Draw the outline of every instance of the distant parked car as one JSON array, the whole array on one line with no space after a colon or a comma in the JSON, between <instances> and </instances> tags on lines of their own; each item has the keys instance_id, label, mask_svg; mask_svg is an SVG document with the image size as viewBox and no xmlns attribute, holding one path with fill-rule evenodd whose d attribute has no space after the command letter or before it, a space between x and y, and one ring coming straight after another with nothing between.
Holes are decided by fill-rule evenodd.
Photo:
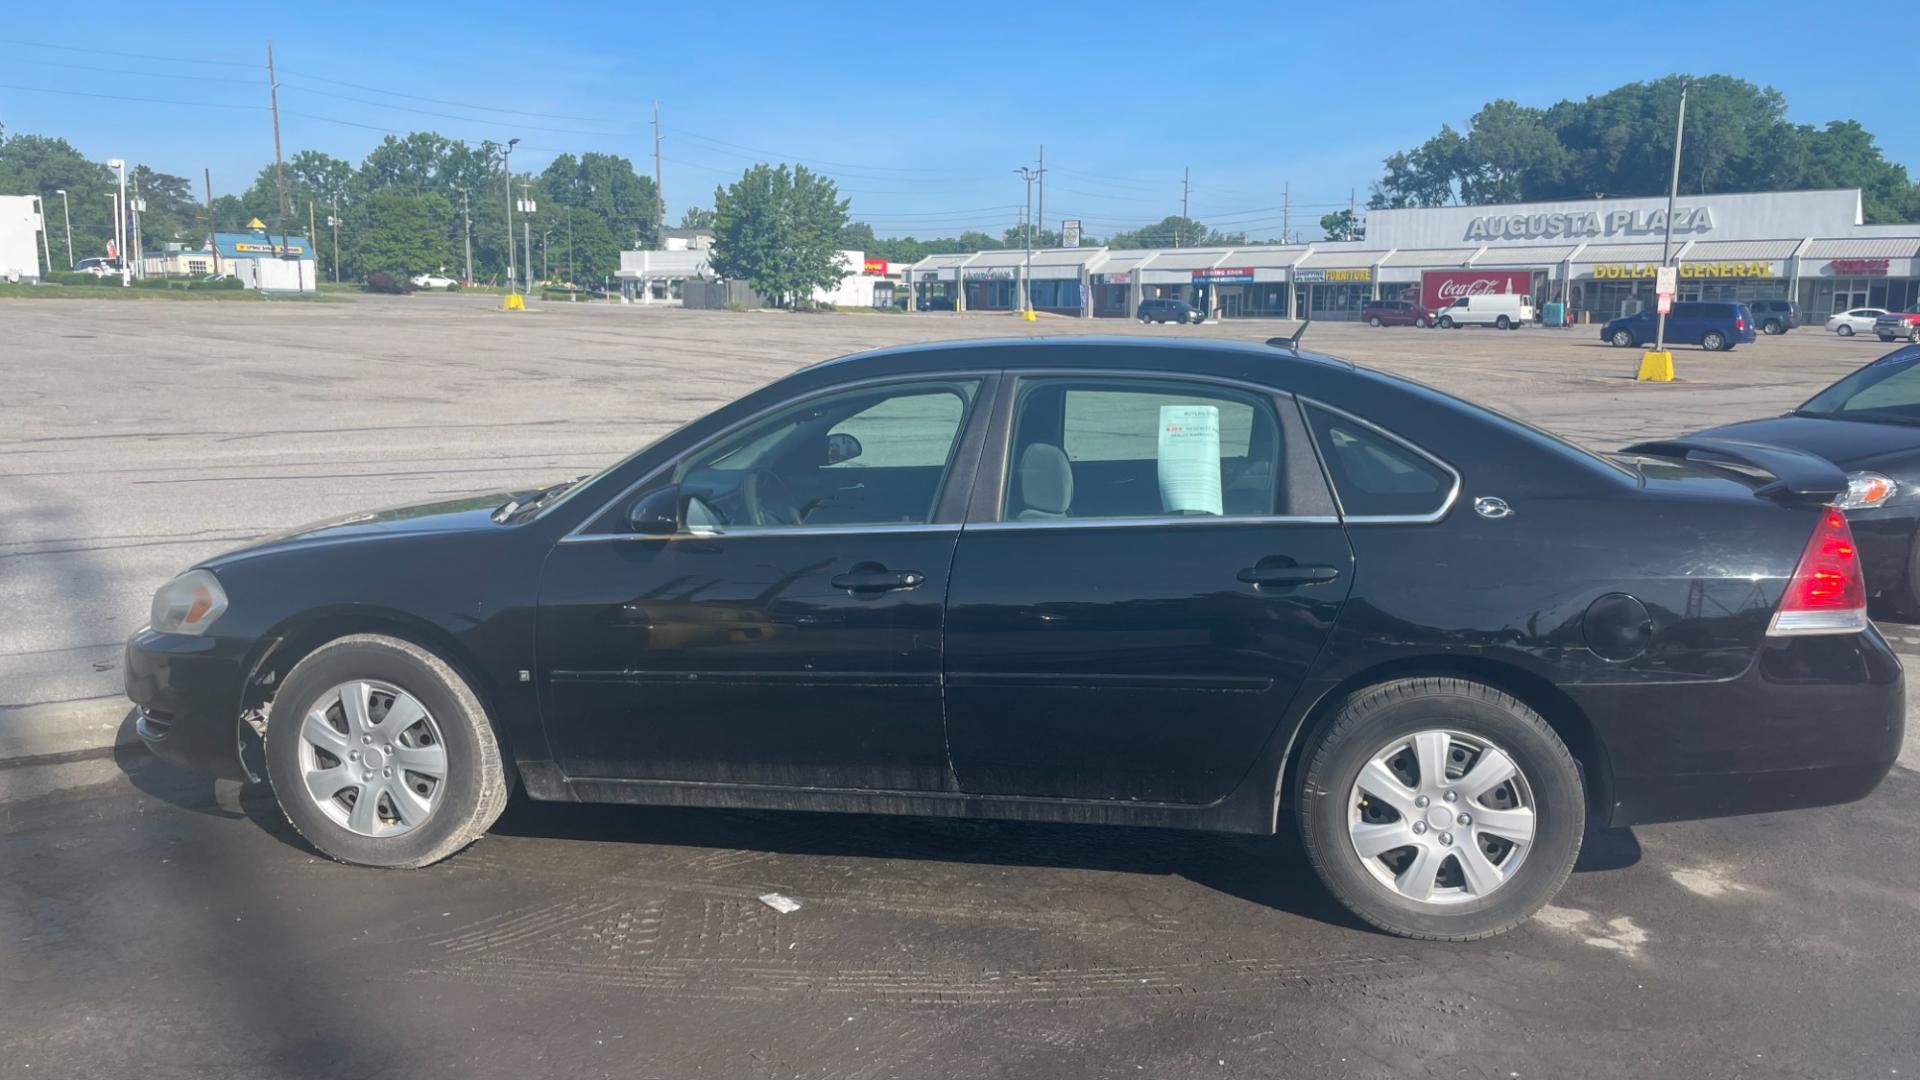
<instances>
[{"instance_id":1,"label":"distant parked car","mask_svg":"<svg viewBox=\"0 0 1920 1080\"><path fill-rule=\"evenodd\" d=\"M1871 332L1878 318L1889 313L1883 309L1875 308L1857 308L1835 313L1826 320L1825 329L1843 337L1852 336L1860 332Z\"/></svg>"},{"instance_id":2,"label":"distant parked car","mask_svg":"<svg viewBox=\"0 0 1920 1080\"><path fill-rule=\"evenodd\" d=\"M120 268L116 260L105 258L87 258L78 261L73 268L74 272L92 274L96 276L107 276L120 273Z\"/></svg>"},{"instance_id":3,"label":"distant parked car","mask_svg":"<svg viewBox=\"0 0 1920 1080\"><path fill-rule=\"evenodd\" d=\"M1674 303L1667 322L1665 340L1667 344L1697 345L1708 351L1724 351L1756 340L1752 314L1744 304L1729 302L1692 301ZM1620 347L1632 347L1654 342L1656 338L1657 314L1652 308L1635 314L1612 320L1604 325L1600 334L1601 340Z\"/></svg>"},{"instance_id":4,"label":"distant parked car","mask_svg":"<svg viewBox=\"0 0 1920 1080\"><path fill-rule=\"evenodd\" d=\"M445 289L457 287L458 280L434 273L421 273L412 276L409 281L415 288L424 289Z\"/></svg>"},{"instance_id":5,"label":"distant parked car","mask_svg":"<svg viewBox=\"0 0 1920 1080\"><path fill-rule=\"evenodd\" d=\"M1913 343L1920 343L1920 305L1916 305L1903 312L1888 312L1875 319L1873 330L1882 342L1890 342L1902 337Z\"/></svg>"},{"instance_id":6,"label":"distant parked car","mask_svg":"<svg viewBox=\"0 0 1920 1080\"><path fill-rule=\"evenodd\" d=\"M1436 325L1437 317L1435 312L1416 303L1402 300L1375 300L1367 303L1362 310L1361 317L1368 325L1376 327L1402 325L1431 327Z\"/></svg>"},{"instance_id":7,"label":"distant parked car","mask_svg":"<svg viewBox=\"0 0 1920 1080\"><path fill-rule=\"evenodd\" d=\"M1801 316L1797 303L1787 300L1756 300L1747 304L1760 332L1772 335L1782 334L1801 325Z\"/></svg>"},{"instance_id":8,"label":"distant parked car","mask_svg":"<svg viewBox=\"0 0 1920 1080\"><path fill-rule=\"evenodd\" d=\"M1438 312L1437 325L1448 329L1471 325L1485 325L1504 330L1513 329L1535 320L1535 313L1530 297L1517 294L1482 294L1459 298Z\"/></svg>"},{"instance_id":9,"label":"distant parked car","mask_svg":"<svg viewBox=\"0 0 1920 1080\"><path fill-rule=\"evenodd\" d=\"M1172 322L1197 324L1205 321L1205 314L1184 301L1167 298L1153 298L1142 301L1137 311L1137 317L1141 323L1161 323Z\"/></svg>"}]
</instances>

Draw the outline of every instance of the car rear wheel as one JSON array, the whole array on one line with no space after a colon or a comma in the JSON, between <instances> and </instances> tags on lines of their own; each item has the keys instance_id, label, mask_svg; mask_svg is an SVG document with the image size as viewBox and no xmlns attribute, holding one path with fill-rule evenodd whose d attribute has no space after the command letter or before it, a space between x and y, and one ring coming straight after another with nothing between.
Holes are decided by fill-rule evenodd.
<instances>
[{"instance_id":1,"label":"car rear wheel","mask_svg":"<svg viewBox=\"0 0 1920 1080\"><path fill-rule=\"evenodd\" d=\"M1368 323L1371 327L1378 328L1382 327L1383 323L1379 316L1376 315L1369 318Z\"/></svg>"},{"instance_id":2,"label":"car rear wheel","mask_svg":"<svg viewBox=\"0 0 1920 1080\"><path fill-rule=\"evenodd\" d=\"M1783 325L1779 320L1769 320L1763 324L1762 329L1764 333L1771 335L1777 335L1782 334L1786 331Z\"/></svg>"},{"instance_id":3,"label":"car rear wheel","mask_svg":"<svg viewBox=\"0 0 1920 1080\"><path fill-rule=\"evenodd\" d=\"M1908 339L1910 343L1920 343L1920 325L1916 325L1908 330Z\"/></svg>"},{"instance_id":4,"label":"car rear wheel","mask_svg":"<svg viewBox=\"0 0 1920 1080\"><path fill-rule=\"evenodd\" d=\"M1611 344L1617 347L1632 347L1635 343L1634 335L1629 330L1623 329L1615 330L1610 338Z\"/></svg>"},{"instance_id":5,"label":"car rear wheel","mask_svg":"<svg viewBox=\"0 0 1920 1080\"><path fill-rule=\"evenodd\" d=\"M1358 692L1342 705L1311 757L1298 787L1297 825L1310 862L1331 893L1359 918L1390 933L1429 940L1468 941L1496 935L1526 920L1552 899L1570 874L1585 831L1585 797L1579 770L1563 743L1539 714L1505 692L1467 680L1429 677L1393 680Z\"/></svg>"},{"instance_id":6,"label":"car rear wheel","mask_svg":"<svg viewBox=\"0 0 1920 1080\"><path fill-rule=\"evenodd\" d=\"M337 638L305 657L289 672L272 702L265 736L267 767L277 800L291 825L321 853L340 861L378 867L422 867L448 857L481 836L505 808L507 785L501 751L483 707L465 679L435 653L399 638L367 634Z\"/></svg>"},{"instance_id":7,"label":"car rear wheel","mask_svg":"<svg viewBox=\"0 0 1920 1080\"><path fill-rule=\"evenodd\" d=\"M1836 329L1836 333L1840 336L1844 337L1853 336L1855 332L1851 326L1846 324L1841 324Z\"/></svg>"},{"instance_id":8,"label":"car rear wheel","mask_svg":"<svg viewBox=\"0 0 1920 1080\"><path fill-rule=\"evenodd\" d=\"M1708 331L1703 336L1701 343L1703 348L1707 351L1722 351L1727 348L1727 340L1724 335L1716 331Z\"/></svg>"},{"instance_id":9,"label":"car rear wheel","mask_svg":"<svg viewBox=\"0 0 1920 1080\"><path fill-rule=\"evenodd\" d=\"M1150 317L1146 315L1141 315L1139 318L1139 322L1143 325L1147 325L1152 321Z\"/></svg>"},{"instance_id":10,"label":"car rear wheel","mask_svg":"<svg viewBox=\"0 0 1920 1080\"><path fill-rule=\"evenodd\" d=\"M1450 329L1454 328L1455 324L1450 316L1441 316L1438 320L1438 327Z\"/></svg>"},{"instance_id":11,"label":"car rear wheel","mask_svg":"<svg viewBox=\"0 0 1920 1080\"><path fill-rule=\"evenodd\" d=\"M1889 334L1877 334L1876 336L1883 342L1892 342L1895 338Z\"/></svg>"},{"instance_id":12,"label":"car rear wheel","mask_svg":"<svg viewBox=\"0 0 1920 1080\"><path fill-rule=\"evenodd\" d=\"M1512 325L1511 321L1506 315L1501 315L1496 320L1496 328L1500 330L1506 330L1511 329Z\"/></svg>"}]
</instances>

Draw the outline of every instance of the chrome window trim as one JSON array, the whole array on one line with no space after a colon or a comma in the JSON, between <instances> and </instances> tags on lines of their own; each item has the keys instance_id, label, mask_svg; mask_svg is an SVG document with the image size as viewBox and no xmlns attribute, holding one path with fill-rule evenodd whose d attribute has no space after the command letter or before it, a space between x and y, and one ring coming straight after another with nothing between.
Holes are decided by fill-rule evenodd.
<instances>
[{"instance_id":1,"label":"chrome window trim","mask_svg":"<svg viewBox=\"0 0 1920 1080\"><path fill-rule=\"evenodd\" d=\"M1339 524L1339 517L1327 515L1207 515L1203 516L1146 516L1005 520L967 523L965 531L1008 531L1034 529L1098 528L1129 528L1179 526L1265 526L1295 524Z\"/></svg>"},{"instance_id":2,"label":"chrome window trim","mask_svg":"<svg viewBox=\"0 0 1920 1080\"><path fill-rule=\"evenodd\" d=\"M633 497L663 474L671 474L683 461L735 433L775 413L816 398L851 390L894 383L931 382L960 379L974 379L983 384L969 401L941 480L941 491L934 502L936 513L953 469L952 455L957 453L979 404L979 391L987 381L999 373L997 367L880 376L837 384L775 403L702 440L638 479L584 517L581 522L560 539L559 543L622 539L656 540L701 535L683 531L666 536L624 533L587 533L583 531L620 503ZM810 530L803 526L789 531L829 536L831 530L859 532L877 528L896 528L888 524L860 527L833 526ZM933 523L913 523L904 527L927 528ZM733 402L726 402L696 420ZM741 535L737 531L724 535Z\"/></svg>"},{"instance_id":3,"label":"chrome window trim","mask_svg":"<svg viewBox=\"0 0 1920 1080\"><path fill-rule=\"evenodd\" d=\"M1303 405L1319 408L1363 426L1411 451L1445 471L1454 481L1439 508L1425 515L1354 515L1346 513L1338 486L1328 469L1327 482L1343 521L1348 524L1432 524L1444 519L1458 499L1463 487L1463 475L1449 463L1416 444L1370 420L1312 398L1296 395L1296 399ZM1308 433L1324 463L1327 451L1318 445L1318 436L1309 422Z\"/></svg>"},{"instance_id":4,"label":"chrome window trim","mask_svg":"<svg viewBox=\"0 0 1920 1080\"><path fill-rule=\"evenodd\" d=\"M1266 401L1283 442L1285 422L1280 410L1304 398L1276 386L1205 373L1169 371L1161 369L1039 368L1007 370L1009 380L1003 392L1009 395L1011 407L1016 409L1023 384L1034 379L1086 378L1090 380L1110 379L1134 381L1214 384L1247 393ZM966 522L967 529L997 531L1021 528L1106 527L1139 527L1187 524L1313 524L1340 523L1338 497L1322 463L1316 462L1336 509L1336 515L1277 515L1135 516L1106 518L1004 519L1004 505L997 510L993 519ZM1004 497L1009 462L1003 461L999 482ZM1010 445L1014 433L1010 422L1005 438ZM1310 424L1306 436L1313 442Z\"/></svg>"},{"instance_id":5,"label":"chrome window trim","mask_svg":"<svg viewBox=\"0 0 1920 1080\"><path fill-rule=\"evenodd\" d=\"M957 533L964 527L959 523L881 523L883 524L810 527L802 526L745 526L728 530L684 530L669 534L616 533L570 534L558 542L564 544L611 542L658 541L664 542L759 537L872 535L882 533Z\"/></svg>"}]
</instances>

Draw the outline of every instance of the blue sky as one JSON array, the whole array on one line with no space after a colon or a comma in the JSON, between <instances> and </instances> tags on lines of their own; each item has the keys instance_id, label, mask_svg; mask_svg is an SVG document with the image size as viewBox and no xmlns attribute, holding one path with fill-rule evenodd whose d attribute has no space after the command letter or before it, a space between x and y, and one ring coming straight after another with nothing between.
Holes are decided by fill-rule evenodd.
<instances>
[{"instance_id":1,"label":"blue sky","mask_svg":"<svg viewBox=\"0 0 1920 1080\"><path fill-rule=\"evenodd\" d=\"M217 191L244 187L273 154L263 66L269 36L281 70L284 150L320 149L357 163L385 132L425 129L472 141L522 137L515 168L542 167L557 151L609 150L651 169L650 102L661 101L669 219L757 160L799 160L831 174L880 234L950 235L966 227L996 232L1014 222L1025 190L1013 170L1047 147L1046 219L1079 216L1099 235L1179 212L1182 167L1192 168L1192 216L1260 236L1278 234L1283 185L1291 181L1294 227L1315 235L1318 215L1366 193L1387 153L1413 146L1497 96L1540 105L1678 71L1733 74L1783 91L1795 122L1860 119L1892 158L1920 174L1920 130L1901 63L1868 40L1837 48L1807 27L1808 7L1771 2L1560 5L1549 20L1538 5L1499 5L1065 3L914 5L747 2L735 4L588 5L563 18L541 5L332 3L289 6L211 2L184 9L89 2L86 18L9 19L0 32L0 121L8 131L64 135L92 157L122 157L196 179L210 166ZM202 59L202 64L108 56L80 48ZM23 86L161 100L133 101L40 92Z\"/></svg>"}]
</instances>

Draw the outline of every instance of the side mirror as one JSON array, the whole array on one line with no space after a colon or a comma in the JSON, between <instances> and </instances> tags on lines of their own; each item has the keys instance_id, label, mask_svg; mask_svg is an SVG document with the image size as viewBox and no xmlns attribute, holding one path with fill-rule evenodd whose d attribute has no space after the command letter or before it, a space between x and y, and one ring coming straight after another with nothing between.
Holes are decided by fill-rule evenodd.
<instances>
[{"instance_id":1,"label":"side mirror","mask_svg":"<svg viewBox=\"0 0 1920 1080\"><path fill-rule=\"evenodd\" d=\"M847 433L834 433L827 436L826 453L826 464L830 466L859 457L863 452L863 446L855 436Z\"/></svg>"},{"instance_id":2,"label":"side mirror","mask_svg":"<svg viewBox=\"0 0 1920 1080\"><path fill-rule=\"evenodd\" d=\"M643 535L662 536L672 535L679 530L679 517L680 491L676 484L646 492L638 497L629 510L628 523L633 532Z\"/></svg>"}]
</instances>

